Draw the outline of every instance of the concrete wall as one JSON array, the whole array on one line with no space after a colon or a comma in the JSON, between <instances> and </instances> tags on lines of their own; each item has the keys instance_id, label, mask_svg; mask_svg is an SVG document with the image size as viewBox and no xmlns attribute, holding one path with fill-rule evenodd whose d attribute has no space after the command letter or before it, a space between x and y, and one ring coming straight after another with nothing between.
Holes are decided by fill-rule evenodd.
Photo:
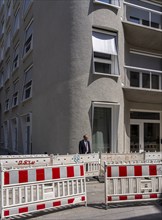
<instances>
[{"instance_id":1,"label":"concrete wall","mask_svg":"<svg viewBox=\"0 0 162 220\"><path fill-rule=\"evenodd\" d=\"M92 72L92 27L98 27L109 30L113 30L119 33L118 40L119 44L120 66L123 67L123 40L122 25L120 20L120 16L116 16L119 11L115 9L93 4L93 1L78 1L74 0L66 1L35 1L34 7L35 19L34 17L35 25L34 32L35 36L34 43L34 71L40 74L34 75L33 96L33 148L35 153L46 151L49 153L73 153L78 152L78 143L84 133L88 133L91 140L91 105L92 101L118 102L120 106L118 141L120 144L120 150L123 146L123 111L124 107L123 100L123 96L120 78L104 76L95 76ZM123 70L121 67L120 71L123 75ZM52 25L49 28L50 20Z\"/></svg>"}]
</instances>

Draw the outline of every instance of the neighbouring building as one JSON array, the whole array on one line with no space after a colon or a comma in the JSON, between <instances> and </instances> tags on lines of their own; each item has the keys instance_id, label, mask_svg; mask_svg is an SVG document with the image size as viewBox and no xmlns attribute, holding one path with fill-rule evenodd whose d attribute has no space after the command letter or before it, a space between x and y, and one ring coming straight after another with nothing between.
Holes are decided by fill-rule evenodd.
<instances>
[{"instance_id":1,"label":"neighbouring building","mask_svg":"<svg viewBox=\"0 0 162 220\"><path fill-rule=\"evenodd\" d=\"M157 0L0 0L0 154L8 154L57 153L78 153L78 142L85 133L89 134L93 152L116 152L120 153L146 151L162 151L162 0Z\"/></svg>"}]
</instances>

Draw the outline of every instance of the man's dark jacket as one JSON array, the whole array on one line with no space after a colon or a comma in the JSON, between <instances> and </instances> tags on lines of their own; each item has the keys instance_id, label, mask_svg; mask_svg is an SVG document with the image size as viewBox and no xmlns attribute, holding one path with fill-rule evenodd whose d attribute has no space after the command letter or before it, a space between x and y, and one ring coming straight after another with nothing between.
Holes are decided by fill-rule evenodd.
<instances>
[{"instance_id":1,"label":"man's dark jacket","mask_svg":"<svg viewBox=\"0 0 162 220\"><path fill-rule=\"evenodd\" d=\"M88 153L91 153L90 144L89 140L88 142L87 140L88 146L88 152L87 151L84 141L85 140L81 140L79 143L79 154L85 154L87 152Z\"/></svg>"}]
</instances>

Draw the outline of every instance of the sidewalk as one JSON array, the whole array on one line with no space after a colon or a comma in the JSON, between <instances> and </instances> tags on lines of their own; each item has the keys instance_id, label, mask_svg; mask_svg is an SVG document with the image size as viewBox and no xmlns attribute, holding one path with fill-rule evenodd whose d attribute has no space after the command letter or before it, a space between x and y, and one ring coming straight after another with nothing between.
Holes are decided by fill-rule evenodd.
<instances>
[{"instance_id":1,"label":"sidewalk","mask_svg":"<svg viewBox=\"0 0 162 220\"><path fill-rule=\"evenodd\" d=\"M87 183L87 191L88 205L87 207L81 206L77 206L70 208L56 210L48 211L40 212L42 213L31 214L30 217L22 218L20 219L45 220L100 220L120 220L124 219L139 220L162 220L162 204L161 206L159 202L150 202L131 204L133 203L125 204L111 205L110 209L105 210L104 199L104 185L103 183L99 183L96 181L91 182L91 181Z\"/></svg>"}]
</instances>

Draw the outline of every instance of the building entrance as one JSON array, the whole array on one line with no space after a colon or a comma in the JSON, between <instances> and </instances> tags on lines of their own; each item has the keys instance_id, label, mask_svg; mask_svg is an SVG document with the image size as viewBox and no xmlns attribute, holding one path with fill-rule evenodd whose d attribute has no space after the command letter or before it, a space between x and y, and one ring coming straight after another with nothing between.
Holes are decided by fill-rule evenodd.
<instances>
[{"instance_id":1,"label":"building entrance","mask_svg":"<svg viewBox=\"0 0 162 220\"><path fill-rule=\"evenodd\" d=\"M140 112L131 112L130 131L130 151L133 152L148 151L152 152L156 151L160 151L160 113Z\"/></svg>"}]
</instances>

